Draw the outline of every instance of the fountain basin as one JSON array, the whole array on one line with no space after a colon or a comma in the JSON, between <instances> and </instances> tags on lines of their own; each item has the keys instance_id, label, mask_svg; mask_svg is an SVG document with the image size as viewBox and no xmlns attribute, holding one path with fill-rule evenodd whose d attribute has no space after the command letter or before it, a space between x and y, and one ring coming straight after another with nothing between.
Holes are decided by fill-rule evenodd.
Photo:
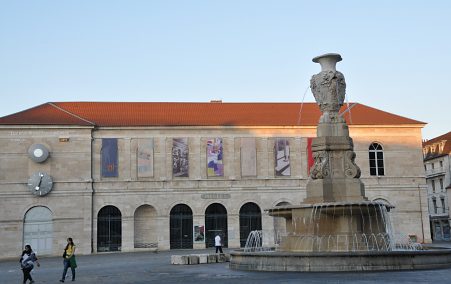
<instances>
[{"instance_id":1,"label":"fountain basin","mask_svg":"<svg viewBox=\"0 0 451 284\"><path fill-rule=\"evenodd\" d=\"M394 249L392 238L391 225L387 212L393 207L388 205L376 202L364 201L357 202L338 202L294 205L277 207L273 208L267 210L270 216L285 218L287 234L281 240L279 251L292 252L310 252L335 251L339 252L348 251L371 251L375 249L380 250L389 251Z\"/></svg>"},{"instance_id":2,"label":"fountain basin","mask_svg":"<svg viewBox=\"0 0 451 284\"><path fill-rule=\"evenodd\" d=\"M293 271L316 272L361 271L413 270L416 269L434 269L451 267L451 249L430 249L421 251L394 251L354 252L280 252L276 251L270 252L253 252L235 251L230 254L230 269L254 271Z\"/></svg>"}]
</instances>

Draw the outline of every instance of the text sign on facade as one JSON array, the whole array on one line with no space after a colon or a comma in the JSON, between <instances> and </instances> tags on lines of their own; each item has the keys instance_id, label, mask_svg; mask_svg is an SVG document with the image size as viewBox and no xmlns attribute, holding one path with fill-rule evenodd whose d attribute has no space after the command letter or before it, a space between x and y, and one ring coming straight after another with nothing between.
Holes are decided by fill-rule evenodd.
<instances>
[{"instance_id":1,"label":"text sign on facade","mask_svg":"<svg viewBox=\"0 0 451 284\"><path fill-rule=\"evenodd\" d=\"M229 194L210 193L204 193L206 194L201 194L201 198L204 199L230 199L231 197L231 195Z\"/></svg>"}]
</instances>

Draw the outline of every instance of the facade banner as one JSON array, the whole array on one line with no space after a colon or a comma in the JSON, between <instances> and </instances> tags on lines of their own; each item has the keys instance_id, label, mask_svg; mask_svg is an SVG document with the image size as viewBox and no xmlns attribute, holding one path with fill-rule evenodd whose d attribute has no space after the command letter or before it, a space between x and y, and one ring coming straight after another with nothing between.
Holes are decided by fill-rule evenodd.
<instances>
[{"instance_id":1,"label":"facade banner","mask_svg":"<svg viewBox=\"0 0 451 284\"><path fill-rule=\"evenodd\" d=\"M207 176L209 177L220 176L224 176L223 152L223 145L222 138L213 138L208 140L207 141Z\"/></svg>"},{"instance_id":2,"label":"facade banner","mask_svg":"<svg viewBox=\"0 0 451 284\"><path fill-rule=\"evenodd\" d=\"M138 139L137 156L137 173L138 177L153 177L154 173L153 164L154 151L153 144L153 138L148 138L146 139Z\"/></svg>"},{"instance_id":3,"label":"facade banner","mask_svg":"<svg viewBox=\"0 0 451 284\"><path fill-rule=\"evenodd\" d=\"M276 138L275 143L275 147L274 151L275 157L275 175L278 176L290 176L291 174L290 155L290 149L289 140L285 138Z\"/></svg>"},{"instance_id":4,"label":"facade banner","mask_svg":"<svg viewBox=\"0 0 451 284\"><path fill-rule=\"evenodd\" d=\"M189 157L188 138L173 138L172 158L173 172L173 177L189 177Z\"/></svg>"},{"instance_id":5,"label":"facade banner","mask_svg":"<svg viewBox=\"0 0 451 284\"><path fill-rule=\"evenodd\" d=\"M257 175L256 162L256 142L255 138L241 138L241 175L244 177L254 177Z\"/></svg>"},{"instance_id":6,"label":"facade banner","mask_svg":"<svg viewBox=\"0 0 451 284\"><path fill-rule=\"evenodd\" d=\"M102 138L101 159L101 173L102 177L118 177L118 145L117 138Z\"/></svg>"}]
</instances>

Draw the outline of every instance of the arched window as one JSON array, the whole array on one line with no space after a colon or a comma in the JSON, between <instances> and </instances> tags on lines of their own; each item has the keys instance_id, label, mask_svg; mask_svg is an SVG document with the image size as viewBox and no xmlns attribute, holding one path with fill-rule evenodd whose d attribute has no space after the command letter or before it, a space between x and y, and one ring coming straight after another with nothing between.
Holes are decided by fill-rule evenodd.
<instances>
[{"instance_id":1,"label":"arched window","mask_svg":"<svg viewBox=\"0 0 451 284\"><path fill-rule=\"evenodd\" d=\"M377 143L372 143L369 148L369 157L370 175L373 176L382 176L385 174L384 167L384 160L383 149L381 145Z\"/></svg>"}]
</instances>

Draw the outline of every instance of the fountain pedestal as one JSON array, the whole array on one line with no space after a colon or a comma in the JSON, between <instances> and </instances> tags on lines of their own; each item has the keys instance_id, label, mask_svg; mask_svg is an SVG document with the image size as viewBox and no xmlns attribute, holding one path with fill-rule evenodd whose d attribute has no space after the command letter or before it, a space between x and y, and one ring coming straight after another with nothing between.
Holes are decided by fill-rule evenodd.
<instances>
[{"instance_id":1,"label":"fountain pedestal","mask_svg":"<svg viewBox=\"0 0 451 284\"><path fill-rule=\"evenodd\" d=\"M347 251L366 250L368 246L364 236L376 235L384 235L388 233L385 223L384 210L375 210L385 205L369 202L365 195L364 186L360 179L360 169L355 163L355 154L352 140L349 136L349 130L345 121L339 113L344 101L346 84L343 74L336 70L335 66L337 62L341 61L341 56L337 54L325 54L312 60L321 64L322 70L311 78L311 89L322 112L317 129L317 137L313 139L312 150L314 161L306 188L306 197L299 206L280 208L273 208L267 211L273 216L283 216L286 220L287 236L283 237L279 250L284 251ZM381 223L376 229L371 224ZM373 214L362 214L365 212ZM370 246L374 245L371 241Z\"/></svg>"}]
</instances>

